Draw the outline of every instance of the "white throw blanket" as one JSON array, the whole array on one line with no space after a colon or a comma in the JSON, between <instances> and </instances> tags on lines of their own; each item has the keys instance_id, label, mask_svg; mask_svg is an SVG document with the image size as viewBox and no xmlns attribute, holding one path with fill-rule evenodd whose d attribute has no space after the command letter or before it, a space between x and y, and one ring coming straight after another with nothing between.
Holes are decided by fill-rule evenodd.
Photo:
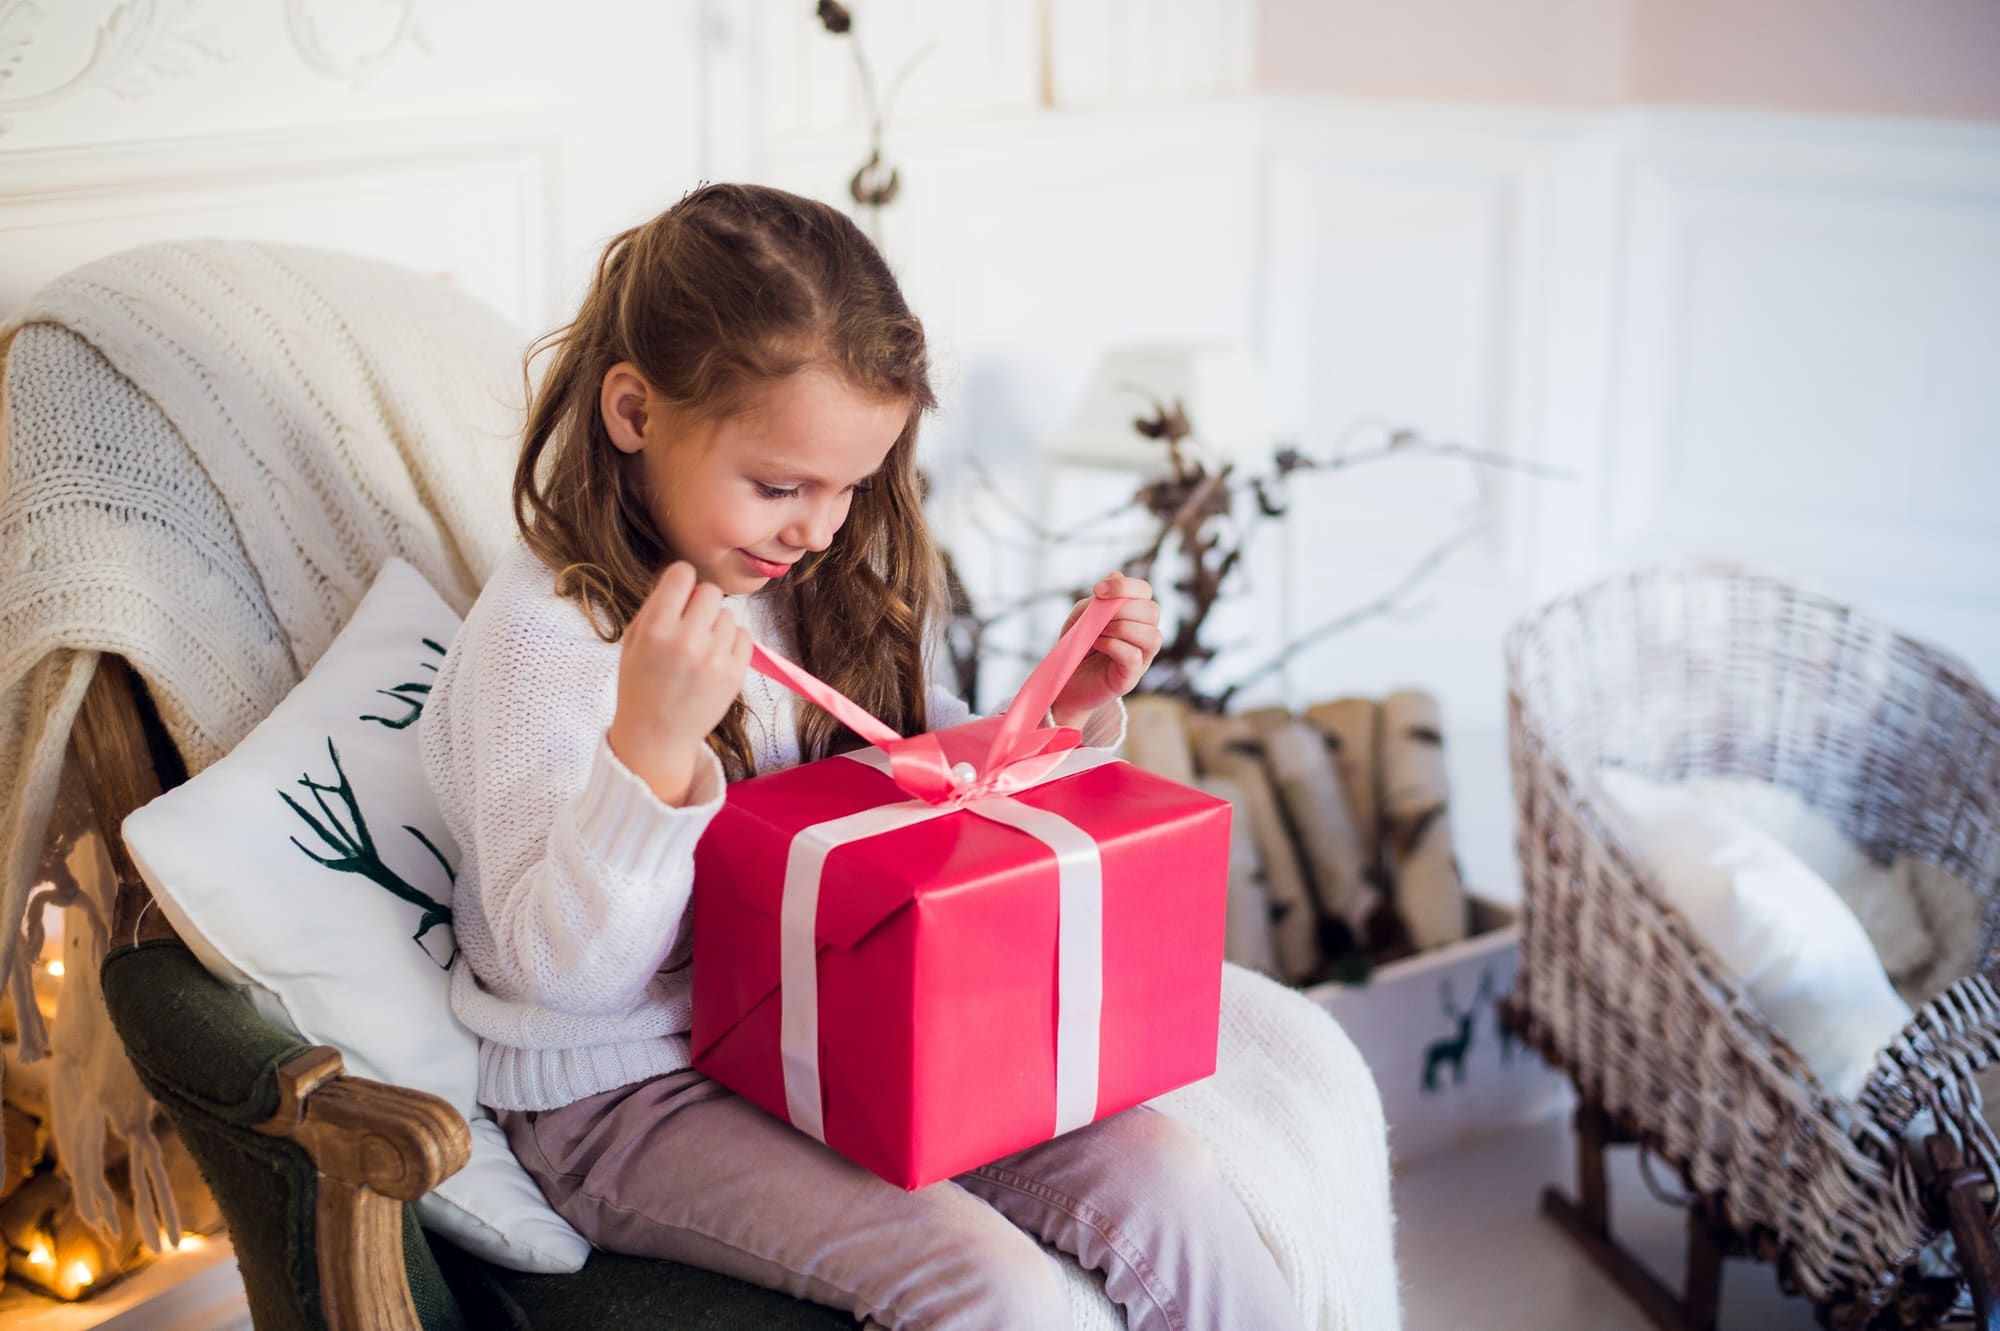
<instances>
[{"instance_id":1,"label":"white throw blanket","mask_svg":"<svg viewBox=\"0 0 2000 1331\"><path fill-rule=\"evenodd\" d=\"M313 250L216 241L150 247L95 262L50 285L16 316L0 433L0 893L0 973L11 966L71 724L100 651L125 655L146 681L170 734L195 771L225 754L316 662L389 554L409 559L462 614L513 535L506 490L518 445L521 338L488 310L446 286L377 263ZM1384 1124L1370 1073L1340 1029L1304 997L1232 967L1225 980L1219 1075L1159 1102L1207 1139L1298 1295L1308 1326L1327 1331L1383 1331L1399 1325ZM1115 1329L1122 1320L1094 1281L1072 1266L1074 1327ZM85 1103L120 1102L122 1088L82 1089Z\"/></svg>"},{"instance_id":2,"label":"white throw blanket","mask_svg":"<svg viewBox=\"0 0 2000 1331\"><path fill-rule=\"evenodd\" d=\"M207 242L151 247L93 262L44 288L8 325L0 459L0 969L26 994L20 937L72 724L100 651L123 654L144 678L172 737L194 771L221 757L290 690L325 649L389 554L403 555L463 613L512 535L506 493L518 447L521 337L490 311L449 287L376 262L304 249ZM57 1147L72 1170L133 1152L135 1176L159 1170L142 1094L107 1022L93 974L66 974L59 1008L65 1042L88 1058L57 1058L53 1079ZM76 1195L85 1219L107 1232L118 1225L96 1180L80 1180ZM21 1003L24 1058L38 1056L42 1034L32 1002ZM170 1221L171 1199L135 1219L146 1233ZM95 917L108 920L109 893L98 885ZM110 940L97 936L86 955L101 956Z\"/></svg>"}]
</instances>

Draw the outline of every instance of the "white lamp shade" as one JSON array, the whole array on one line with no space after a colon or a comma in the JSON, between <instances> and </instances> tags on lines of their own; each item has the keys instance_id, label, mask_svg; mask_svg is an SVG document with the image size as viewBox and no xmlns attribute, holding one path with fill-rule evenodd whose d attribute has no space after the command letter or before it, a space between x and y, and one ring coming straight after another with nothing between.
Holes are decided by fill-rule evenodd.
<instances>
[{"instance_id":1,"label":"white lamp shade","mask_svg":"<svg viewBox=\"0 0 2000 1331\"><path fill-rule=\"evenodd\" d=\"M1044 450L1060 460L1146 471L1164 470L1168 456L1165 444L1138 434L1133 421L1155 415L1155 402L1169 406L1178 398L1192 427L1192 455L1211 462L1242 461L1252 464L1269 456L1277 441L1271 436L1262 378L1250 354L1241 346L1161 343L1114 348L1104 354L1067 432Z\"/></svg>"}]
</instances>

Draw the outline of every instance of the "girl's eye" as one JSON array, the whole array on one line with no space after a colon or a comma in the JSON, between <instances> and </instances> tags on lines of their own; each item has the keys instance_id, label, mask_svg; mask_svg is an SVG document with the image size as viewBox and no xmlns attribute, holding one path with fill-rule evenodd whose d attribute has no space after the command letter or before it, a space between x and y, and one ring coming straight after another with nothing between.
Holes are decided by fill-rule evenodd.
<instances>
[{"instance_id":1,"label":"girl's eye","mask_svg":"<svg viewBox=\"0 0 2000 1331\"><path fill-rule=\"evenodd\" d=\"M770 499L782 499L795 496L798 492L797 487L787 488L775 487L756 481L756 488L763 497Z\"/></svg>"},{"instance_id":2,"label":"girl's eye","mask_svg":"<svg viewBox=\"0 0 2000 1331\"><path fill-rule=\"evenodd\" d=\"M852 492L858 494L865 494L874 491L874 483L865 481L857 483L851 487Z\"/></svg>"}]
</instances>

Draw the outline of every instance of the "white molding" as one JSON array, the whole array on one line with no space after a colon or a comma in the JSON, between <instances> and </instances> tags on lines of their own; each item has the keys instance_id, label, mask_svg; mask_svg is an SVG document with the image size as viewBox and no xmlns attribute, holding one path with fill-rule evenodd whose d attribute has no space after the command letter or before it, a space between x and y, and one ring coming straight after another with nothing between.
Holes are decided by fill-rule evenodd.
<instances>
[{"instance_id":1,"label":"white molding","mask_svg":"<svg viewBox=\"0 0 2000 1331\"><path fill-rule=\"evenodd\" d=\"M198 57L217 64L232 59L213 24L190 25L189 20L200 18L201 0L119 0L92 30L90 51L83 65L56 84L0 98L0 136L10 127L9 117L54 105L88 89L100 88L129 101L150 93L157 77L187 77L196 71ZM15 35L0 43L0 52L30 50L42 34L30 26L47 19L47 12L32 4L15 4L0 11L0 27L18 25ZM11 79L26 66L26 58L18 57L6 74ZM74 13L63 16L74 24Z\"/></svg>"},{"instance_id":2,"label":"white molding","mask_svg":"<svg viewBox=\"0 0 2000 1331\"><path fill-rule=\"evenodd\" d=\"M342 52L326 44L310 0L285 0L284 8L287 31L296 52L314 72L357 88L376 76L388 60L406 45L420 52L429 52L428 43L416 25L416 0L394 0L395 10L390 30L378 43L358 51Z\"/></svg>"},{"instance_id":3,"label":"white molding","mask_svg":"<svg viewBox=\"0 0 2000 1331\"><path fill-rule=\"evenodd\" d=\"M495 210L474 218L480 243L507 246L509 272L488 271L483 297L526 325L544 326L554 314L552 259L557 252L553 192L558 173L558 146L544 118L526 112L466 114L145 142L31 150L8 154L0 185L0 239L11 259L1 308L56 272L37 259L39 240L84 224L99 227L111 248L208 230L242 234L245 226L265 240L339 243L306 224L319 212L335 208L392 222L414 197L435 198L448 181L482 191ZM407 255L388 243L377 256L407 263L434 262L446 239L405 218L411 241ZM216 221L238 215L260 220L225 226Z\"/></svg>"},{"instance_id":4,"label":"white molding","mask_svg":"<svg viewBox=\"0 0 2000 1331\"><path fill-rule=\"evenodd\" d=\"M343 168L363 169L528 156L551 162L556 141L542 113L505 111L254 131L232 134L24 150L4 154L5 173L0 175L0 205L72 195L112 193L138 188L196 185L250 176L265 180L299 179Z\"/></svg>"}]
</instances>

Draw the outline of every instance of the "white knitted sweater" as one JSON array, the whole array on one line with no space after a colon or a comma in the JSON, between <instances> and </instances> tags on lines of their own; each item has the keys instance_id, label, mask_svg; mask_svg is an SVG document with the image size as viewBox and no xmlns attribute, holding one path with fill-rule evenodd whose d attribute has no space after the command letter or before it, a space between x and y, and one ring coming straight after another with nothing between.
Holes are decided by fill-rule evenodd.
<instances>
[{"instance_id":1,"label":"white knitted sweater","mask_svg":"<svg viewBox=\"0 0 2000 1331\"><path fill-rule=\"evenodd\" d=\"M524 545L516 545L482 593L440 668L418 730L427 776L462 858L454 890L454 935L461 953L452 975L453 1010L481 1038L480 1096L492 1108L547 1109L689 1064L689 911L695 846L723 800L722 768L706 750L685 806L666 806L612 754L605 737L615 709L620 646L602 641L575 603L555 595L552 572ZM792 696L753 671L746 675L744 694L759 772L782 770L800 760ZM758 596L725 599L759 640L784 654ZM939 729L968 718L967 704L934 686L927 697L928 723ZM1084 742L1114 747L1122 738L1122 709L1104 712Z\"/></svg>"}]
</instances>

